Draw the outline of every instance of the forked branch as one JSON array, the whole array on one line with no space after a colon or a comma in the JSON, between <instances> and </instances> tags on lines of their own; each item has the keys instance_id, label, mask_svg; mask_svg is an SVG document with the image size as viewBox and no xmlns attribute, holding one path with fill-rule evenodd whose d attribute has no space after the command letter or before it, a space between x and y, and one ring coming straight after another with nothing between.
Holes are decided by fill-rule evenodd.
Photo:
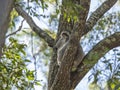
<instances>
[{"instance_id":1,"label":"forked branch","mask_svg":"<svg viewBox=\"0 0 120 90\"><path fill-rule=\"evenodd\" d=\"M75 89L76 86L81 80L90 69L97 63L99 59L103 56L110 50L116 47L120 46L120 32L117 32L112 35L106 38L101 41L95 46L94 47L90 52L89 50L89 52L84 58L78 67L79 68L75 71L77 72L72 73L72 78L71 83L72 81L72 85Z\"/></svg>"},{"instance_id":2,"label":"forked branch","mask_svg":"<svg viewBox=\"0 0 120 90\"><path fill-rule=\"evenodd\" d=\"M91 32L91 30L100 18L113 6L118 0L107 0L99 7L91 14L86 23L86 27L84 31L83 35L87 34L90 30Z\"/></svg>"}]
</instances>

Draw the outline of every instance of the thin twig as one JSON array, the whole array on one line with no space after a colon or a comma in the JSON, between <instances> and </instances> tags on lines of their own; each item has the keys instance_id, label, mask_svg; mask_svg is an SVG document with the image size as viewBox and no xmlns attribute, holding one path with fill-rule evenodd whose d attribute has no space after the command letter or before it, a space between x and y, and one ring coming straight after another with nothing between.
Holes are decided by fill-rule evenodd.
<instances>
[{"instance_id":1,"label":"thin twig","mask_svg":"<svg viewBox=\"0 0 120 90\"><path fill-rule=\"evenodd\" d=\"M14 32L6 36L6 38L7 38L12 35L16 34L18 32L22 29L23 23L25 19L23 19L20 26L19 26L18 30L17 30Z\"/></svg>"},{"instance_id":2,"label":"thin twig","mask_svg":"<svg viewBox=\"0 0 120 90\"><path fill-rule=\"evenodd\" d=\"M35 79L34 77L34 84L37 80L37 62L36 57L34 53L34 43L33 36L33 32L31 32L31 48L32 56L34 60L34 65L35 71L34 75Z\"/></svg>"}]
</instances>

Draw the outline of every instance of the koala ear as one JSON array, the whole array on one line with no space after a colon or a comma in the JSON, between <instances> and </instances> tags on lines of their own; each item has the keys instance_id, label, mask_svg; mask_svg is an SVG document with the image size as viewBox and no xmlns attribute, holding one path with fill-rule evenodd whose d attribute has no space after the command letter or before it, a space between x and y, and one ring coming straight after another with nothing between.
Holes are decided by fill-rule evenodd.
<instances>
[{"instance_id":1,"label":"koala ear","mask_svg":"<svg viewBox=\"0 0 120 90\"><path fill-rule=\"evenodd\" d=\"M69 37L68 33L64 32L62 32L62 37L67 38Z\"/></svg>"}]
</instances>

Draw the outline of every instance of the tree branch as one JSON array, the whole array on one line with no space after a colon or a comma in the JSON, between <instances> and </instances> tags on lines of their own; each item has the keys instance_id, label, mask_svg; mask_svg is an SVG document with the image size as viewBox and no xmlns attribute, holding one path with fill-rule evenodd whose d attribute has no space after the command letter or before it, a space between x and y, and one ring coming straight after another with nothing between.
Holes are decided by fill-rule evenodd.
<instances>
[{"instance_id":1,"label":"tree branch","mask_svg":"<svg viewBox=\"0 0 120 90\"><path fill-rule=\"evenodd\" d=\"M117 32L112 35L106 38L101 41L95 46L94 47L90 52L89 50L89 53L85 56L83 60L78 67L78 69L73 73L72 74L72 78L71 83L72 81L72 85L75 89L76 86L81 80L90 69L97 63L99 59L103 56L110 50L116 47L120 46L120 32Z\"/></svg>"},{"instance_id":2,"label":"tree branch","mask_svg":"<svg viewBox=\"0 0 120 90\"><path fill-rule=\"evenodd\" d=\"M83 23L85 26L86 19L87 19L90 6L90 4L91 0L73 0L75 1L79 1L80 5L81 5L82 9L78 10L79 14L78 18L79 18L80 23L83 22L85 23Z\"/></svg>"},{"instance_id":3,"label":"tree branch","mask_svg":"<svg viewBox=\"0 0 120 90\"><path fill-rule=\"evenodd\" d=\"M52 85L51 89L49 90L71 90L71 83L70 78L71 70L74 60L75 55L77 50L77 48L79 44L75 42L79 42L79 41L76 36L77 35L72 35L68 45L64 53L64 55L61 61L62 61L62 62L58 70L58 72L56 76L53 84Z\"/></svg>"},{"instance_id":4,"label":"tree branch","mask_svg":"<svg viewBox=\"0 0 120 90\"><path fill-rule=\"evenodd\" d=\"M21 30L23 25L24 19L23 19L20 26L19 26L18 30L17 30L14 32L6 36L7 39L8 37L15 34Z\"/></svg>"},{"instance_id":5,"label":"tree branch","mask_svg":"<svg viewBox=\"0 0 120 90\"><path fill-rule=\"evenodd\" d=\"M118 0L106 0L101 6L97 8L98 9L94 11L89 18L86 23L86 27L83 33L83 35L87 34L94 26L101 17L114 5Z\"/></svg>"},{"instance_id":6,"label":"tree branch","mask_svg":"<svg viewBox=\"0 0 120 90\"><path fill-rule=\"evenodd\" d=\"M72 30L76 32L77 30L77 34L78 32L80 39L82 36L82 34L85 28L86 19L87 19L90 6L90 4L91 0L73 0L78 3L79 3L79 5L83 8L78 10L79 14L78 19L79 17L79 21L74 25L74 30Z\"/></svg>"},{"instance_id":7,"label":"tree branch","mask_svg":"<svg viewBox=\"0 0 120 90\"><path fill-rule=\"evenodd\" d=\"M25 19L35 33L37 34L42 38L48 43L48 46L53 47L54 43L54 39L50 36L44 31L36 25L31 17L19 6L17 4L15 7L16 10L19 14L20 15Z\"/></svg>"},{"instance_id":8,"label":"tree branch","mask_svg":"<svg viewBox=\"0 0 120 90\"><path fill-rule=\"evenodd\" d=\"M77 0L78 1L77 5L79 3L81 5L83 9L82 9L78 11L80 15L79 15L78 19L79 17L79 22L77 23L76 24L73 31L74 31L71 35L69 42L69 44L68 44L66 49L64 53L64 55L61 61L62 61L61 66L59 68L57 74L56 72L56 76L54 80L54 81L50 90L71 90L72 86L71 88L71 80L70 82L71 74L71 70L74 60L75 55L77 50L78 44L79 46L79 41L81 37L82 34L81 33L82 30L84 30L84 26L86 21L86 19L88 15L89 8L90 2L90 0L79 1ZM61 28L65 28L63 26L60 28L58 29L62 30ZM62 18L61 19L62 21Z\"/></svg>"}]
</instances>

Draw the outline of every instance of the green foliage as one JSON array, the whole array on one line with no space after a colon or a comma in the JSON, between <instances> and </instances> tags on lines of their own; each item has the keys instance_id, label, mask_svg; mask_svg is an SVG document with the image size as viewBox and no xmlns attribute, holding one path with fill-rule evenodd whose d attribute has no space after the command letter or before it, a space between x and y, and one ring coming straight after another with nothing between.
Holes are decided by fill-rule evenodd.
<instances>
[{"instance_id":1,"label":"green foliage","mask_svg":"<svg viewBox=\"0 0 120 90\"><path fill-rule=\"evenodd\" d=\"M79 18L78 18L80 14L80 10L84 10L84 8L80 5L76 3L75 5L75 2L77 1L71 0L66 0L62 1L63 3L63 4L62 6L60 0L59 2L56 0L56 3L55 8L53 13L51 14L50 15L49 23L51 24L52 21L56 22L57 21L58 23L59 20L58 19L60 14L63 15L64 19L65 20L69 23L73 25L75 23L79 21Z\"/></svg>"},{"instance_id":2,"label":"green foliage","mask_svg":"<svg viewBox=\"0 0 120 90\"><path fill-rule=\"evenodd\" d=\"M56 33L54 31L46 30L48 29L45 30L47 33L48 34L53 38L55 39L56 37Z\"/></svg>"},{"instance_id":3,"label":"green foliage","mask_svg":"<svg viewBox=\"0 0 120 90\"><path fill-rule=\"evenodd\" d=\"M113 77L112 79L108 80L108 86L110 90L120 90L120 83L119 79Z\"/></svg>"},{"instance_id":4,"label":"green foliage","mask_svg":"<svg viewBox=\"0 0 120 90\"><path fill-rule=\"evenodd\" d=\"M38 85L39 82L38 81L34 81L34 71L31 71L27 69L26 64L30 62L31 61L25 58L27 56L25 56L26 54L24 50L24 48L27 46L24 44L17 43L19 42L13 38L10 38L9 40L9 44L5 46L4 50L3 50L4 52L2 58L0 62L0 89L3 90L9 90L17 88L19 90L29 90L30 88L34 88L35 83L36 84Z\"/></svg>"},{"instance_id":5,"label":"green foliage","mask_svg":"<svg viewBox=\"0 0 120 90\"><path fill-rule=\"evenodd\" d=\"M104 30L113 28L118 25L120 24L119 22L120 18L120 12L113 12L115 13L110 13L106 14L103 18L100 19L95 27L96 30Z\"/></svg>"},{"instance_id":6,"label":"green foliage","mask_svg":"<svg viewBox=\"0 0 120 90\"><path fill-rule=\"evenodd\" d=\"M70 1L65 0L65 2L64 0L65 5L61 7L63 8L61 8L65 19L66 17L67 19L67 21L70 22L72 20L76 22L77 21L78 21L79 12L80 10L84 10L81 5L72 3L75 1L69 0Z\"/></svg>"},{"instance_id":7,"label":"green foliage","mask_svg":"<svg viewBox=\"0 0 120 90\"><path fill-rule=\"evenodd\" d=\"M119 53L120 48L115 48L109 52L98 61L98 62L94 67L91 72L93 74L88 78L91 79L92 83L93 84L94 84L92 89L91 90L95 89L94 88L94 86L98 88L98 90L102 90L100 89L107 90L108 90L109 87L109 90L119 90L120 84L120 58L119 60L120 56L120 51ZM89 43L94 46L95 45L102 39L109 36L114 33L120 31L119 29L120 24L119 20L120 22L120 12L115 12L113 13L108 13L98 21L97 25L94 27L94 31L89 33L91 34L91 37L88 37L86 38L90 38ZM86 61L85 64L89 65L88 61L87 63ZM110 41L108 40L107 42L109 43ZM93 61L95 59L92 57ZM114 41L114 38L111 39ZM108 88L107 89L102 89L104 88ZM93 62L91 61L90 61L91 63ZM107 49L106 47L105 49ZM91 55L93 56L95 55ZM95 57L97 57L96 55ZM93 78L94 76L94 80ZM105 82L105 86L104 84ZM99 89L98 87L99 85Z\"/></svg>"},{"instance_id":8,"label":"green foliage","mask_svg":"<svg viewBox=\"0 0 120 90\"><path fill-rule=\"evenodd\" d=\"M91 83L89 86L89 90L100 90L100 87L95 83Z\"/></svg>"},{"instance_id":9,"label":"green foliage","mask_svg":"<svg viewBox=\"0 0 120 90\"><path fill-rule=\"evenodd\" d=\"M15 26L15 22L19 21L18 20L18 14L14 8L10 14L10 19L9 28L13 29L16 25Z\"/></svg>"}]
</instances>

